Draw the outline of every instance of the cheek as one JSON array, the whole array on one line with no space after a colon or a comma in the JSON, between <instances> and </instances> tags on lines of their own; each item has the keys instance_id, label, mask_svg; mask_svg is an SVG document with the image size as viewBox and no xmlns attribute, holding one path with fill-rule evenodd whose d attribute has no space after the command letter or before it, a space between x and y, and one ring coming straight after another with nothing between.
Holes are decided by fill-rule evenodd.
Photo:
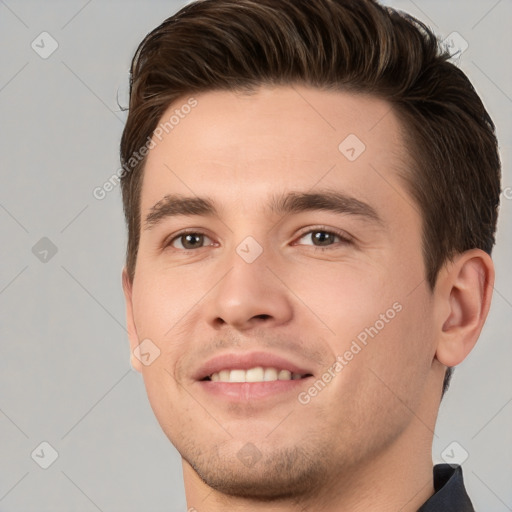
<instances>
[{"instance_id":1,"label":"cheek","mask_svg":"<svg viewBox=\"0 0 512 512\"><path fill-rule=\"evenodd\" d=\"M340 266L336 272L332 267L318 265L314 271L297 279L295 291L307 307L317 314L318 318L331 330L325 349L329 351L333 361L339 356L347 355L350 367L357 368L353 379L375 379L368 370L373 369L391 388L408 392L408 382L421 379L420 375L426 378L434 353L432 309L429 290L422 278L423 269L421 259L406 265L397 261L396 266L387 262L377 266L363 268L355 265ZM309 323L312 335L314 331L314 317Z\"/></svg>"},{"instance_id":2,"label":"cheek","mask_svg":"<svg viewBox=\"0 0 512 512\"><path fill-rule=\"evenodd\" d=\"M169 272L146 272L143 268L139 270L134 284L133 295L133 303L135 323L140 338L145 337L153 338L157 340L163 340L171 336L174 328L193 308L205 293L196 286L190 286L190 281L185 281L174 271L172 277Z\"/></svg>"},{"instance_id":3,"label":"cheek","mask_svg":"<svg viewBox=\"0 0 512 512\"><path fill-rule=\"evenodd\" d=\"M399 290L393 288L394 279L389 277L380 266L363 266L356 263L350 263L310 264L307 274L302 267L289 275L288 280L293 283L293 290L305 306L313 312L331 329L334 338L342 342L339 348L343 348L343 342L356 335L365 328L371 326L379 319L379 315L390 309L400 296ZM298 309L303 307L298 303ZM393 315L394 311L389 314Z\"/></svg>"},{"instance_id":4,"label":"cheek","mask_svg":"<svg viewBox=\"0 0 512 512\"><path fill-rule=\"evenodd\" d=\"M175 270L171 272L155 271L149 267L141 267L134 282L133 295L133 307L135 323L139 340L149 339L159 348L159 355L150 366L143 366L142 370L148 396L157 417L159 410L165 410L168 406L165 397L172 389L176 390L179 363L190 348L190 340L201 338L196 329L200 322L198 315L200 305L205 293L211 286L200 275L193 279L181 272ZM194 284L195 282L204 284L204 289Z\"/></svg>"},{"instance_id":5,"label":"cheek","mask_svg":"<svg viewBox=\"0 0 512 512\"><path fill-rule=\"evenodd\" d=\"M420 289L408 296L403 296L388 309L381 318L363 331L367 343L361 352L360 378L365 380L372 392L368 394L377 398L377 402L387 403L392 408L406 413L403 404L415 411L424 392L424 387L428 379L435 350L435 341L432 326L432 309L429 299L429 292L424 286Z\"/></svg>"}]
</instances>

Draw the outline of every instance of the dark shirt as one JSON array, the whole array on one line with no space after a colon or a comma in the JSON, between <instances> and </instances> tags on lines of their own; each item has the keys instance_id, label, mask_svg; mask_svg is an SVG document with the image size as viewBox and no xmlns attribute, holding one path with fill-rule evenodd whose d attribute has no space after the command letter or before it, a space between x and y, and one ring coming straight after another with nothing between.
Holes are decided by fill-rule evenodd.
<instances>
[{"instance_id":1,"label":"dark shirt","mask_svg":"<svg viewBox=\"0 0 512 512\"><path fill-rule=\"evenodd\" d=\"M438 464L433 468L435 493L417 512L475 512L471 501L466 492L463 481L462 468L459 466L453 467L448 464Z\"/></svg>"}]
</instances>

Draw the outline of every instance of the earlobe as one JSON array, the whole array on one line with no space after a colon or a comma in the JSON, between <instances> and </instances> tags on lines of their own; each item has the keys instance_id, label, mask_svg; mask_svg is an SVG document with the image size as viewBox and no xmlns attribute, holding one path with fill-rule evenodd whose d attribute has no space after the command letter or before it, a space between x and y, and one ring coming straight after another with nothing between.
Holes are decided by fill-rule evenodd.
<instances>
[{"instance_id":1,"label":"earlobe","mask_svg":"<svg viewBox=\"0 0 512 512\"><path fill-rule=\"evenodd\" d=\"M122 285L125 298L127 326L130 348L130 361L131 365L136 371L141 372L142 368L140 360L134 356L134 349L139 345L139 341L134 319L133 310L132 294L133 284L130 279L127 269L124 266L122 273Z\"/></svg>"},{"instance_id":2,"label":"earlobe","mask_svg":"<svg viewBox=\"0 0 512 512\"><path fill-rule=\"evenodd\" d=\"M436 352L436 358L444 365L450 367L456 366L463 361L474 347L485 322L490 306L494 282L494 265L489 255L480 249L473 249L459 255L440 272L436 286L436 300L440 301L442 305L443 316L440 323L439 339Z\"/></svg>"}]
</instances>

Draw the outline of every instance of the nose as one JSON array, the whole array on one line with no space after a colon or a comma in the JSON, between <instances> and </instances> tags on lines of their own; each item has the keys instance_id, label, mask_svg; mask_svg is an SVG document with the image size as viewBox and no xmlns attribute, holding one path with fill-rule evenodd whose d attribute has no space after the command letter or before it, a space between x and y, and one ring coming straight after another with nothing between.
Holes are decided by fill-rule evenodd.
<instances>
[{"instance_id":1,"label":"nose","mask_svg":"<svg viewBox=\"0 0 512 512\"><path fill-rule=\"evenodd\" d=\"M208 319L213 328L218 328L227 325L240 331L244 331L265 325L276 326L287 323L293 316L292 295L283 282L278 276L279 272L276 266L270 267L271 263L264 253L251 263L246 262L236 253L226 263L227 272L209 296L209 302L207 308Z\"/></svg>"}]
</instances>

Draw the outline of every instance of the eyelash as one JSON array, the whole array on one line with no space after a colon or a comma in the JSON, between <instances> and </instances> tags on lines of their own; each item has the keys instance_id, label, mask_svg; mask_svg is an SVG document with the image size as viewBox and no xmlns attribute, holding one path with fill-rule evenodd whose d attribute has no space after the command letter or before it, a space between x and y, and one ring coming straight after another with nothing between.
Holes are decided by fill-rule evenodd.
<instances>
[{"instance_id":1,"label":"eyelash","mask_svg":"<svg viewBox=\"0 0 512 512\"><path fill-rule=\"evenodd\" d=\"M320 227L311 228L301 233L297 238L298 241L305 236L312 233L319 232L325 233L339 238L339 242L324 246L316 246L311 243L311 247L321 251L336 249L336 244L348 245L353 243L353 240L347 233L329 228L318 226ZM185 230L172 237L168 242L164 242L164 248L171 247L173 242L189 234L200 235L208 237L207 233L197 230ZM191 252L198 249L183 249L171 248L175 250L186 252ZM205 248L206 246L197 248L200 249Z\"/></svg>"}]
</instances>

